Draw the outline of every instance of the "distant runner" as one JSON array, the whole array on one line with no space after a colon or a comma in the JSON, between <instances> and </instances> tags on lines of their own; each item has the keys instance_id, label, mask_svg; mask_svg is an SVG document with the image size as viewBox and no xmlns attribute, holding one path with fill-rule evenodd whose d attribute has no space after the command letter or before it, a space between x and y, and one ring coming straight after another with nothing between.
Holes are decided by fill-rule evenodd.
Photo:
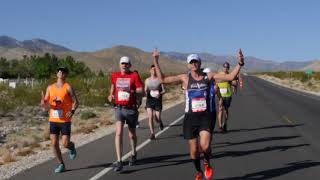
<instances>
[{"instance_id":1,"label":"distant runner","mask_svg":"<svg viewBox=\"0 0 320 180\"><path fill-rule=\"evenodd\" d=\"M57 69L57 82L48 86L44 97L42 93L41 106L45 108L50 106L49 115L50 137L54 153L59 163L58 167L53 171L56 173L60 173L65 171L65 165L62 157L61 152L59 145L59 135L62 134L62 144L65 148L69 149L69 159L75 159L77 154L74 143L70 141L71 131L71 119L76 110L78 106L78 101L73 89L70 84L67 83L66 80L68 73L68 69L62 67Z\"/></svg>"},{"instance_id":2,"label":"distant runner","mask_svg":"<svg viewBox=\"0 0 320 180\"><path fill-rule=\"evenodd\" d=\"M211 151L210 146L210 142L212 134L213 124L212 117L214 116L212 111L210 109L210 81L213 80L232 81L239 72L244 63L243 55L240 48L238 55L239 63L230 74L203 73L200 68L201 66L201 58L196 54L192 54L188 56L187 61L190 72L186 74L182 74L174 76L165 77L162 73L158 61L159 57L159 53L156 49L153 53L155 67L157 75L163 84L174 83L181 83L186 89L186 100L185 117L183 127L184 138L189 141L190 156L197 172L195 179L197 180L201 180L203 176L200 163L200 156L198 148L204 153L204 165L205 169L204 176L208 179L213 178L213 169L210 164Z\"/></svg>"},{"instance_id":3,"label":"distant runner","mask_svg":"<svg viewBox=\"0 0 320 180\"><path fill-rule=\"evenodd\" d=\"M112 74L112 84L110 90L110 94L107 99L111 102L115 101L115 117L117 121L116 123L115 144L116 153L117 157L117 161L114 165L114 171L118 172L123 169L122 155L123 151L123 129L125 122L128 126L130 143L132 151L131 158L129 162L129 166L134 165L137 159L136 144L137 144L136 127L138 120L138 109L141 104L141 100L143 93L143 84L138 73L130 71L131 65L131 60L125 56L120 59L119 67L120 65L120 72L116 72Z\"/></svg>"},{"instance_id":4,"label":"distant runner","mask_svg":"<svg viewBox=\"0 0 320 180\"><path fill-rule=\"evenodd\" d=\"M229 107L231 106L233 90L232 89L232 81L218 81L218 83L217 84L220 90L220 93L222 97L219 102L218 122L219 126L219 132L223 133L227 132L227 123L229 116ZM230 65L227 61L223 64L224 70L221 74L225 74L225 75L229 74Z\"/></svg>"},{"instance_id":5,"label":"distant runner","mask_svg":"<svg viewBox=\"0 0 320 180\"><path fill-rule=\"evenodd\" d=\"M150 139L153 140L155 139L154 126L153 120L155 117L155 119L157 123L158 121L160 130L163 130L164 126L162 120L161 121L162 101L162 96L165 92L164 86L161 83L156 74L154 65L153 64L150 68L150 74L151 76L145 80L145 93L147 98L146 101L146 108L148 116L149 121L149 125L151 136L150 134Z\"/></svg>"}]
</instances>

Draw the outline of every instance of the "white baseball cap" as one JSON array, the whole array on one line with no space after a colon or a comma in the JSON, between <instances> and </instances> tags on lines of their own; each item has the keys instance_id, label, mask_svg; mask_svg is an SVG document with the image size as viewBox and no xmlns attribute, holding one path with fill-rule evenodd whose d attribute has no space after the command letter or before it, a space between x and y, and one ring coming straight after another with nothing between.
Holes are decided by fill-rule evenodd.
<instances>
[{"instance_id":1,"label":"white baseball cap","mask_svg":"<svg viewBox=\"0 0 320 180\"><path fill-rule=\"evenodd\" d=\"M209 68L204 68L203 71L205 73L210 73L211 71L211 69Z\"/></svg>"},{"instance_id":2,"label":"white baseball cap","mask_svg":"<svg viewBox=\"0 0 320 180\"><path fill-rule=\"evenodd\" d=\"M200 57L196 54L191 54L187 57L187 61L189 64L192 60L196 60L200 62L201 62L201 61Z\"/></svg>"},{"instance_id":3,"label":"white baseball cap","mask_svg":"<svg viewBox=\"0 0 320 180\"><path fill-rule=\"evenodd\" d=\"M129 58L130 57L124 56L120 58L120 64L123 63L127 63L131 64L131 62Z\"/></svg>"}]
</instances>

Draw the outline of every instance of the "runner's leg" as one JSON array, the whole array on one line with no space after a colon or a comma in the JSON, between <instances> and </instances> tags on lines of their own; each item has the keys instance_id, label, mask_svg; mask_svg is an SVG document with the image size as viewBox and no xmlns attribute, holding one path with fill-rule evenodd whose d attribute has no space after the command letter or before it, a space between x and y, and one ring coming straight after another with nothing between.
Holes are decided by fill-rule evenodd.
<instances>
[{"instance_id":1,"label":"runner's leg","mask_svg":"<svg viewBox=\"0 0 320 180\"><path fill-rule=\"evenodd\" d=\"M150 133L153 134L154 134L154 125L153 121L154 113L152 108L147 108L148 121L149 125Z\"/></svg>"},{"instance_id":2,"label":"runner's leg","mask_svg":"<svg viewBox=\"0 0 320 180\"><path fill-rule=\"evenodd\" d=\"M115 141L115 146L117 158L117 161L122 161L122 154L123 144L122 146L123 142L123 131L124 123L121 121L117 121L116 124Z\"/></svg>"},{"instance_id":3,"label":"runner's leg","mask_svg":"<svg viewBox=\"0 0 320 180\"><path fill-rule=\"evenodd\" d=\"M136 151L137 138L136 134L136 130L137 129L133 128L128 127L129 131L129 137L132 151L132 155L135 156L137 154Z\"/></svg>"},{"instance_id":4,"label":"runner's leg","mask_svg":"<svg viewBox=\"0 0 320 180\"><path fill-rule=\"evenodd\" d=\"M58 160L58 161L60 164L64 164L63 159L61 153L61 151L59 145L59 135L55 134L50 134L51 143L52 145L53 151Z\"/></svg>"}]
</instances>

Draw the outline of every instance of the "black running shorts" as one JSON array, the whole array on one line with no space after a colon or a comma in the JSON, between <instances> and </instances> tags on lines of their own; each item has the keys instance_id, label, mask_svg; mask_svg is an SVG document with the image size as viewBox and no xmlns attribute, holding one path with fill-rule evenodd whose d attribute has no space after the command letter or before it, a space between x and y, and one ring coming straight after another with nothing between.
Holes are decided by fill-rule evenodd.
<instances>
[{"instance_id":1,"label":"black running shorts","mask_svg":"<svg viewBox=\"0 0 320 180\"><path fill-rule=\"evenodd\" d=\"M70 136L71 134L71 122L64 122L60 123L54 122L49 122L50 130L50 134L60 135L60 132L62 135L66 135Z\"/></svg>"},{"instance_id":2,"label":"black running shorts","mask_svg":"<svg viewBox=\"0 0 320 180\"><path fill-rule=\"evenodd\" d=\"M232 98L233 97L222 97L222 101L223 107L227 109L231 106Z\"/></svg>"},{"instance_id":3,"label":"black running shorts","mask_svg":"<svg viewBox=\"0 0 320 180\"><path fill-rule=\"evenodd\" d=\"M147 98L146 103L146 108L150 108L156 111L161 111L162 109L162 101L161 99Z\"/></svg>"},{"instance_id":4,"label":"black running shorts","mask_svg":"<svg viewBox=\"0 0 320 180\"><path fill-rule=\"evenodd\" d=\"M183 129L184 139L193 139L198 137L200 133L200 131L207 131L211 133L213 132L214 127L216 120L216 113L210 112L200 112L196 113L186 113L184 118Z\"/></svg>"}]
</instances>

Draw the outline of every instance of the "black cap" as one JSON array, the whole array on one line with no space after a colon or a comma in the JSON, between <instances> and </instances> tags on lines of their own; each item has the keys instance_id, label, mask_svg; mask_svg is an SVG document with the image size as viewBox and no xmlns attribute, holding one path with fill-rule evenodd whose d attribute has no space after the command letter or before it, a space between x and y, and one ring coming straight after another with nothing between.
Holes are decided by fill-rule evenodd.
<instances>
[{"instance_id":1,"label":"black cap","mask_svg":"<svg viewBox=\"0 0 320 180\"><path fill-rule=\"evenodd\" d=\"M70 73L69 72L68 68L64 67L59 67L57 70L57 72L61 71L66 74Z\"/></svg>"}]
</instances>

